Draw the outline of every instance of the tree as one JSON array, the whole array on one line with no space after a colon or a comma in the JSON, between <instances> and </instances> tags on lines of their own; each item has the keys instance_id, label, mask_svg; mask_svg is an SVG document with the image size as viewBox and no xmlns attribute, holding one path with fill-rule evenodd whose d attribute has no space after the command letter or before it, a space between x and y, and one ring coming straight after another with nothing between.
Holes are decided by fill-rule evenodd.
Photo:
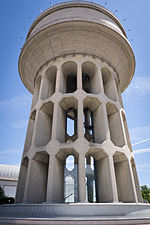
<instances>
[{"instance_id":1,"label":"tree","mask_svg":"<svg viewBox=\"0 0 150 225\"><path fill-rule=\"evenodd\" d=\"M0 187L0 204L13 204L14 202L14 198L5 196L5 194L1 186Z\"/></svg>"},{"instance_id":2,"label":"tree","mask_svg":"<svg viewBox=\"0 0 150 225\"><path fill-rule=\"evenodd\" d=\"M147 185L143 185L142 187L141 185L141 190L143 199L147 201L149 204L150 202L150 188L147 187Z\"/></svg>"}]
</instances>

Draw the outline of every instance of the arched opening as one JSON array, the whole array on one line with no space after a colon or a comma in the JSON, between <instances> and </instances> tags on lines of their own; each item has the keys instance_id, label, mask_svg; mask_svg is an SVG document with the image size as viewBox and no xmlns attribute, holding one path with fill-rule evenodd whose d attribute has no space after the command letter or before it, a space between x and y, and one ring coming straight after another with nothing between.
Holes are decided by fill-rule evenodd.
<instances>
[{"instance_id":1,"label":"arched opening","mask_svg":"<svg viewBox=\"0 0 150 225\"><path fill-rule=\"evenodd\" d=\"M70 108L66 111L66 142L69 143L70 143L76 140L77 138L77 110L72 107Z\"/></svg>"},{"instance_id":2,"label":"arched opening","mask_svg":"<svg viewBox=\"0 0 150 225\"><path fill-rule=\"evenodd\" d=\"M85 166L86 182L86 201L92 203L96 202L97 201L96 198L96 178L95 180L96 176L96 169L95 165L96 166L95 160L91 155L87 155L89 156L86 156Z\"/></svg>"},{"instance_id":3,"label":"arched opening","mask_svg":"<svg viewBox=\"0 0 150 225\"><path fill-rule=\"evenodd\" d=\"M91 87L90 78L88 74L84 73L82 75L82 88L85 92L90 93L91 93Z\"/></svg>"},{"instance_id":4,"label":"arched opening","mask_svg":"<svg viewBox=\"0 0 150 225\"><path fill-rule=\"evenodd\" d=\"M89 96L84 99L83 104L84 109L83 113L84 131L84 136L89 142L94 143L102 143L106 138L106 133L104 119L104 112L102 104L101 104L97 98L91 97Z\"/></svg>"},{"instance_id":5,"label":"arched opening","mask_svg":"<svg viewBox=\"0 0 150 225\"><path fill-rule=\"evenodd\" d=\"M85 108L84 109L84 136L88 141L93 143L95 142L94 129L93 114L93 112L87 107Z\"/></svg>"},{"instance_id":6,"label":"arched opening","mask_svg":"<svg viewBox=\"0 0 150 225\"><path fill-rule=\"evenodd\" d=\"M29 120L27 132L25 143L24 150L24 152L28 152L29 149L32 143L32 140L34 128L36 114L36 110L34 110L31 115Z\"/></svg>"},{"instance_id":7,"label":"arched opening","mask_svg":"<svg viewBox=\"0 0 150 225\"><path fill-rule=\"evenodd\" d=\"M48 174L49 160L49 156L46 151L42 151L37 153L36 153L35 157L32 159L30 171L29 184L28 189L27 198L26 202L37 203L45 202L46 200L47 186Z\"/></svg>"},{"instance_id":8,"label":"arched opening","mask_svg":"<svg viewBox=\"0 0 150 225\"><path fill-rule=\"evenodd\" d=\"M32 103L32 107L34 107L38 100L39 96L40 89L41 83L41 76L39 76L36 80L34 90L33 99Z\"/></svg>"},{"instance_id":9,"label":"arched opening","mask_svg":"<svg viewBox=\"0 0 150 225\"><path fill-rule=\"evenodd\" d=\"M75 141L78 137L77 132L77 100L73 97L65 97L60 103L58 107L57 116L58 120L57 121L57 139L61 142L71 143Z\"/></svg>"},{"instance_id":10,"label":"arched opening","mask_svg":"<svg viewBox=\"0 0 150 225\"><path fill-rule=\"evenodd\" d=\"M49 97L55 92L56 80L56 76L57 68L55 66L51 66L53 67L48 68L46 72L44 77L43 78L43 82L41 94L41 99L43 99L43 100Z\"/></svg>"},{"instance_id":11,"label":"arched opening","mask_svg":"<svg viewBox=\"0 0 150 225\"><path fill-rule=\"evenodd\" d=\"M73 155L69 155L66 159L65 161L64 174L64 202L66 203L77 202L77 196L78 198L77 193L77 161Z\"/></svg>"},{"instance_id":12,"label":"arched opening","mask_svg":"<svg viewBox=\"0 0 150 225\"><path fill-rule=\"evenodd\" d=\"M102 74L102 78L103 82L104 92L108 98L109 98L115 101L117 100L116 84L115 81L112 76L110 72L107 68L102 68L101 72Z\"/></svg>"},{"instance_id":13,"label":"arched opening","mask_svg":"<svg viewBox=\"0 0 150 225\"><path fill-rule=\"evenodd\" d=\"M114 144L115 145L119 147L123 147L125 145L125 141L122 125L120 116L119 112L114 104L110 103L107 103L106 107L107 111L108 124L109 126L110 136L111 140Z\"/></svg>"},{"instance_id":14,"label":"arched opening","mask_svg":"<svg viewBox=\"0 0 150 225\"><path fill-rule=\"evenodd\" d=\"M90 93L97 94L101 92L100 83L99 77L97 71L98 73L97 68L93 63L89 62L84 62L82 65L82 88L85 92Z\"/></svg>"},{"instance_id":15,"label":"arched opening","mask_svg":"<svg viewBox=\"0 0 150 225\"><path fill-rule=\"evenodd\" d=\"M60 83L60 88L62 93L72 93L76 91L77 89L77 67L76 63L70 61L65 63L62 66L62 71Z\"/></svg>"},{"instance_id":16,"label":"arched opening","mask_svg":"<svg viewBox=\"0 0 150 225\"><path fill-rule=\"evenodd\" d=\"M129 163L127 158L124 153L118 152L116 152L113 157L114 162L114 166L116 179L118 194L119 203L120 202L124 202L126 203L135 202L134 190L133 186L133 182L131 176L131 172L129 167Z\"/></svg>"},{"instance_id":17,"label":"arched opening","mask_svg":"<svg viewBox=\"0 0 150 225\"><path fill-rule=\"evenodd\" d=\"M72 93L76 91L77 89L77 78L75 74L69 74L67 77L67 91L65 92L70 93Z\"/></svg>"},{"instance_id":18,"label":"arched opening","mask_svg":"<svg viewBox=\"0 0 150 225\"><path fill-rule=\"evenodd\" d=\"M23 202L24 194L25 186L26 182L26 178L28 167L29 160L28 157L24 157L26 158L23 158L21 165L20 171L18 184L17 188L16 197L16 203L21 203Z\"/></svg>"}]
</instances>

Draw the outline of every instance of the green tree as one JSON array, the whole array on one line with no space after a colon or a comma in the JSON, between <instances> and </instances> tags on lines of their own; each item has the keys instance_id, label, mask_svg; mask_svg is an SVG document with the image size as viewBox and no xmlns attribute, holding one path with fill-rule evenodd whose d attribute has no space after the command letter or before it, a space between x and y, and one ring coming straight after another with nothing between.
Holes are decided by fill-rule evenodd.
<instances>
[{"instance_id":1,"label":"green tree","mask_svg":"<svg viewBox=\"0 0 150 225\"><path fill-rule=\"evenodd\" d=\"M150 188L147 187L147 185L143 185L142 187L141 185L141 190L143 199L147 201L149 204L150 202Z\"/></svg>"}]
</instances>

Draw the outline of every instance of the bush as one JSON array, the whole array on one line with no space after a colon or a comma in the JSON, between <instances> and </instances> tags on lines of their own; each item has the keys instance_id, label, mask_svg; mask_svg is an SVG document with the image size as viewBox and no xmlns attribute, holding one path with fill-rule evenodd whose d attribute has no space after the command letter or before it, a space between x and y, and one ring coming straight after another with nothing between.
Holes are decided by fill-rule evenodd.
<instances>
[{"instance_id":1,"label":"bush","mask_svg":"<svg viewBox=\"0 0 150 225\"><path fill-rule=\"evenodd\" d=\"M147 185L143 185L142 187L141 185L141 191L143 199L147 201L149 204L150 202L150 188L147 187Z\"/></svg>"},{"instance_id":2,"label":"bush","mask_svg":"<svg viewBox=\"0 0 150 225\"><path fill-rule=\"evenodd\" d=\"M0 187L0 204L13 204L14 202L14 198L5 196L5 194L1 186Z\"/></svg>"}]
</instances>

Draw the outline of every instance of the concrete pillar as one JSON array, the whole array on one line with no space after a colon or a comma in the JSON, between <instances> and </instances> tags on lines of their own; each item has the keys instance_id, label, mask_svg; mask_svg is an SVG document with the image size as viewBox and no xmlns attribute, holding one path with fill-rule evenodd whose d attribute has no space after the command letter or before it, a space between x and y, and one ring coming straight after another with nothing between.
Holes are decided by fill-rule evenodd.
<instances>
[{"instance_id":1,"label":"concrete pillar","mask_svg":"<svg viewBox=\"0 0 150 225\"><path fill-rule=\"evenodd\" d=\"M86 189L85 174L85 155L81 153L79 154L78 165L78 177L79 193L79 202L86 202Z\"/></svg>"},{"instance_id":2,"label":"concrete pillar","mask_svg":"<svg viewBox=\"0 0 150 225\"><path fill-rule=\"evenodd\" d=\"M60 81L62 74L61 66L59 66L61 65L57 66L57 70L56 79L56 83L55 92L59 92L60 90Z\"/></svg>"},{"instance_id":3,"label":"concrete pillar","mask_svg":"<svg viewBox=\"0 0 150 225\"><path fill-rule=\"evenodd\" d=\"M81 63L78 62L77 65L77 88L78 90L82 90L82 67Z\"/></svg>"},{"instance_id":4,"label":"concrete pillar","mask_svg":"<svg viewBox=\"0 0 150 225\"><path fill-rule=\"evenodd\" d=\"M58 111L58 103L56 103L54 104L53 117L52 128L52 132L51 139L53 140L57 139L57 127L58 117L57 119Z\"/></svg>"},{"instance_id":5,"label":"concrete pillar","mask_svg":"<svg viewBox=\"0 0 150 225\"><path fill-rule=\"evenodd\" d=\"M133 191L134 198L135 200L133 201L138 202L138 199L136 190L135 181L132 168L131 164L131 160L128 159L129 166L129 170L131 175L131 183Z\"/></svg>"},{"instance_id":6,"label":"concrete pillar","mask_svg":"<svg viewBox=\"0 0 150 225\"><path fill-rule=\"evenodd\" d=\"M51 155L50 158L49 162L49 166L47 186L47 196L46 201L49 202L63 202L64 200L64 161L58 158L54 155Z\"/></svg>"},{"instance_id":7,"label":"concrete pillar","mask_svg":"<svg viewBox=\"0 0 150 225\"><path fill-rule=\"evenodd\" d=\"M114 165L113 157L110 153L110 155L108 155L110 170L110 177L111 181L112 195L112 201L114 202L118 202L118 194L116 180L115 172Z\"/></svg>"},{"instance_id":8,"label":"concrete pillar","mask_svg":"<svg viewBox=\"0 0 150 225\"><path fill-rule=\"evenodd\" d=\"M21 203L23 202L25 187L27 175L28 167L28 161L30 161L26 158L27 159L23 159L20 170L18 183L16 195L16 203Z\"/></svg>"},{"instance_id":9,"label":"concrete pillar","mask_svg":"<svg viewBox=\"0 0 150 225\"><path fill-rule=\"evenodd\" d=\"M104 93L103 83L102 78L101 69L98 65L97 70L91 80L92 92L93 93L95 94Z\"/></svg>"},{"instance_id":10,"label":"concrete pillar","mask_svg":"<svg viewBox=\"0 0 150 225\"><path fill-rule=\"evenodd\" d=\"M116 183L117 181L118 196L119 202L123 202L127 203L132 202L136 202L137 200L135 194L135 190L133 184L133 180L131 175L130 166L128 160L124 160L122 161L116 162L115 165Z\"/></svg>"},{"instance_id":11,"label":"concrete pillar","mask_svg":"<svg viewBox=\"0 0 150 225\"><path fill-rule=\"evenodd\" d=\"M39 93L39 99L46 99L48 96L48 83L46 79L45 74L42 76L41 83Z\"/></svg>"},{"instance_id":12,"label":"concrete pillar","mask_svg":"<svg viewBox=\"0 0 150 225\"><path fill-rule=\"evenodd\" d=\"M96 160L96 170L97 184L98 202L113 202L113 193L111 175L112 175L110 171L110 167L109 160L107 156L106 156L99 160Z\"/></svg>"},{"instance_id":13,"label":"concrete pillar","mask_svg":"<svg viewBox=\"0 0 150 225\"><path fill-rule=\"evenodd\" d=\"M140 185L138 179L137 172L135 164L134 159L131 159L131 165L134 179L135 185L137 196L138 202L143 202L142 193L141 195Z\"/></svg>"},{"instance_id":14,"label":"concrete pillar","mask_svg":"<svg viewBox=\"0 0 150 225\"><path fill-rule=\"evenodd\" d=\"M83 101L82 100L78 100L78 117L77 115L78 119L78 138L84 138L84 133L83 118L84 115L83 110Z\"/></svg>"},{"instance_id":15,"label":"concrete pillar","mask_svg":"<svg viewBox=\"0 0 150 225\"><path fill-rule=\"evenodd\" d=\"M26 176L26 181L24 190L23 203L26 203L27 201L27 197L29 186L30 177L31 165L31 161L33 160L29 159L27 171Z\"/></svg>"},{"instance_id":16,"label":"concrete pillar","mask_svg":"<svg viewBox=\"0 0 150 225\"><path fill-rule=\"evenodd\" d=\"M109 127L107 114L106 105L102 103L101 105L103 113L104 119L103 117L103 122L106 136L107 141L108 140L110 140L110 132Z\"/></svg>"}]
</instances>

